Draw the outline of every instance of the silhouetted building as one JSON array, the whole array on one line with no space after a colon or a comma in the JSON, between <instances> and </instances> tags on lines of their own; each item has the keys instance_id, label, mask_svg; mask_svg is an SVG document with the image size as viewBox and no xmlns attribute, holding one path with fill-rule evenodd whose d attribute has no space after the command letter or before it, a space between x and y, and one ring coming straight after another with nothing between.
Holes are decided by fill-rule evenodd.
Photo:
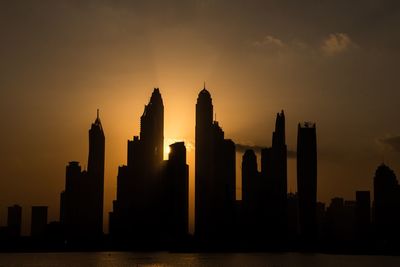
<instances>
[{"instance_id":1,"label":"silhouetted building","mask_svg":"<svg viewBox=\"0 0 400 267\"><path fill-rule=\"evenodd\" d=\"M317 232L317 236L319 240L323 240L326 238L327 226L327 219L325 203L319 202L317 202L316 208Z\"/></svg>"},{"instance_id":2,"label":"silhouetted building","mask_svg":"<svg viewBox=\"0 0 400 267\"><path fill-rule=\"evenodd\" d=\"M103 233L103 216L104 182L105 151L105 136L99 116L99 111L97 111L97 117L95 121L91 126L89 133L89 144L88 167L87 172L88 188L86 198L88 224L90 225L91 231L96 236L101 236Z\"/></svg>"},{"instance_id":3,"label":"silhouetted building","mask_svg":"<svg viewBox=\"0 0 400 267\"><path fill-rule=\"evenodd\" d=\"M317 154L316 131L315 124L307 122L306 123L298 125L297 150L297 180L299 204L299 229L301 238L306 242L315 240L317 236L317 219L316 215L317 193Z\"/></svg>"},{"instance_id":4,"label":"silhouetted building","mask_svg":"<svg viewBox=\"0 0 400 267\"><path fill-rule=\"evenodd\" d=\"M22 207L18 205L14 205L9 207L8 208L7 226L8 236L12 238L20 237L21 235L22 214Z\"/></svg>"},{"instance_id":5,"label":"silhouetted building","mask_svg":"<svg viewBox=\"0 0 400 267\"><path fill-rule=\"evenodd\" d=\"M90 240L96 239L102 237L103 213L104 170L105 146L105 137L98 113L95 121L91 126L89 133L89 149L88 170L83 172L78 162L72 161L66 168L66 173L65 190L61 193L60 200L60 221L65 228L67 240L81 240L85 239Z\"/></svg>"},{"instance_id":6,"label":"silhouetted building","mask_svg":"<svg viewBox=\"0 0 400 267\"><path fill-rule=\"evenodd\" d=\"M297 193L289 193L287 198L288 202L288 236L289 240L296 240L298 236L299 231L298 226L299 226L298 221L298 197Z\"/></svg>"},{"instance_id":7,"label":"silhouetted building","mask_svg":"<svg viewBox=\"0 0 400 267\"><path fill-rule=\"evenodd\" d=\"M185 241L189 232L188 225L189 227L189 167L186 163L186 150L184 142L178 142L170 145L170 151L168 160L165 180L167 184L166 187L167 188L165 201L168 206L166 208L166 215L168 219L168 233L173 243Z\"/></svg>"},{"instance_id":8,"label":"silhouetted building","mask_svg":"<svg viewBox=\"0 0 400 267\"><path fill-rule=\"evenodd\" d=\"M355 215L356 201L346 201L342 198L337 197L332 199L330 204L327 210L327 236L331 242L338 244L347 241L353 241L355 238Z\"/></svg>"},{"instance_id":9,"label":"silhouetted building","mask_svg":"<svg viewBox=\"0 0 400 267\"><path fill-rule=\"evenodd\" d=\"M257 198L259 188L258 186L259 174L257 168L257 157L253 150L246 150L242 158L242 204L245 212L244 216L250 227L254 222L255 218L254 217L256 212Z\"/></svg>"},{"instance_id":10,"label":"silhouetted building","mask_svg":"<svg viewBox=\"0 0 400 267\"><path fill-rule=\"evenodd\" d=\"M46 206L32 206L31 221L31 236L39 238L44 236L46 229L47 225L48 207Z\"/></svg>"},{"instance_id":11,"label":"silhouetted building","mask_svg":"<svg viewBox=\"0 0 400 267\"><path fill-rule=\"evenodd\" d=\"M282 109L281 113L277 113L275 129L272 140L272 153L273 167L271 188L272 190L272 220L272 234L276 234L275 239L281 240L286 238L287 228L287 148L285 138L285 116Z\"/></svg>"},{"instance_id":12,"label":"silhouetted building","mask_svg":"<svg viewBox=\"0 0 400 267\"><path fill-rule=\"evenodd\" d=\"M256 234L259 234L260 227L258 219L257 221L257 216L260 215L260 210L258 209L260 188L259 187L259 174L257 168L257 159L256 155L253 150L246 150L242 158L242 188L243 226L243 236L247 239L254 240Z\"/></svg>"},{"instance_id":13,"label":"silhouetted building","mask_svg":"<svg viewBox=\"0 0 400 267\"><path fill-rule=\"evenodd\" d=\"M394 171L384 164L382 164L377 169L375 173L374 182L374 221L376 229L376 234L378 235L378 239L398 241L399 236L400 238L400 231L399 227L400 223L400 191L397 179Z\"/></svg>"},{"instance_id":14,"label":"silhouetted building","mask_svg":"<svg viewBox=\"0 0 400 267\"><path fill-rule=\"evenodd\" d=\"M355 221L356 239L360 241L365 241L371 238L371 233L370 229L371 221L371 210L370 191L356 191L356 198L355 217Z\"/></svg>"},{"instance_id":15,"label":"silhouetted building","mask_svg":"<svg viewBox=\"0 0 400 267\"><path fill-rule=\"evenodd\" d=\"M165 236L165 206L164 199L165 195L163 165L163 148L164 138L163 134L164 126L164 108L162 98L159 89L155 88L152 94L149 103L145 106L143 114L140 121L140 137L134 136L133 140L128 141L127 165L119 167L117 181L117 198L113 205L113 212L110 213L110 233L115 239L131 242L139 242L142 244L154 241L161 241Z\"/></svg>"},{"instance_id":16,"label":"silhouetted building","mask_svg":"<svg viewBox=\"0 0 400 267\"><path fill-rule=\"evenodd\" d=\"M287 237L288 218L287 209L287 148L285 138L285 117L283 109L276 117L275 129L272 136L272 147L261 149L261 171L259 185L260 210L263 210L262 218L265 230L269 240L275 242L283 243Z\"/></svg>"},{"instance_id":17,"label":"silhouetted building","mask_svg":"<svg viewBox=\"0 0 400 267\"><path fill-rule=\"evenodd\" d=\"M195 154L196 167L195 174L195 233L198 239L204 241L222 241L227 242L229 238L233 238L233 232L236 194L235 189L235 144L230 140L224 139L224 133L218 123L213 121L213 107L210 93L204 88L199 94L196 105L196 118L195 141L196 145Z\"/></svg>"}]
</instances>

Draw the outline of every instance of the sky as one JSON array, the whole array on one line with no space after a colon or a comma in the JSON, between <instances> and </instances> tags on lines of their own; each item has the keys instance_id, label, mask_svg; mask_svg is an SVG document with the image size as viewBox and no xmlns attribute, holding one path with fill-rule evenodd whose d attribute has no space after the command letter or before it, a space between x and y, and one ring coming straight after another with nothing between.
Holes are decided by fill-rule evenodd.
<instances>
[{"instance_id":1,"label":"sky","mask_svg":"<svg viewBox=\"0 0 400 267\"><path fill-rule=\"evenodd\" d=\"M400 114L399 110L400 90L399 70L400 54L400 5L399 1L347 0L262 1L250 0L94 1L23 1L0 1L0 224L6 224L6 206L18 203L22 206L26 234L31 205L48 205L50 220L58 220L59 196L65 185L65 167L69 161L76 160L85 168L88 154L88 131L99 107L106 139L105 194L105 226L116 191L116 179L118 166L126 163L126 141L139 133L139 119L154 87L160 88L165 108L165 146L179 139L187 143L190 174L191 206L193 205L195 102L204 82L212 95L215 114L227 137L243 146L270 146L276 113L283 109L286 116L286 138L289 150L296 151L297 123L304 121L314 121L317 127L318 159L318 200L328 203L334 195L354 200L356 190L372 190L372 181L375 170L383 161L400 175ZM290 156L288 171L289 191L296 192L296 160ZM240 160L243 150L237 149L238 193L240 198Z\"/></svg>"}]
</instances>

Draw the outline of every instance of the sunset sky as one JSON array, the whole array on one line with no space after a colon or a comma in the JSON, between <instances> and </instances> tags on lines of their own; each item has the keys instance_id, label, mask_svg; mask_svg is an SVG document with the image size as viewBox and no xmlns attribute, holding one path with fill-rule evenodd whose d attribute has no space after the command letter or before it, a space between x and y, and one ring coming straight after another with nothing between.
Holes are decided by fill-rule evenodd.
<instances>
[{"instance_id":1,"label":"sunset sky","mask_svg":"<svg viewBox=\"0 0 400 267\"><path fill-rule=\"evenodd\" d=\"M191 177L191 192L193 196L195 103L204 81L212 96L217 119L225 132L225 136L242 145L270 146L276 113L283 109L286 115L286 136L288 147L292 152L296 149L297 123L301 121L315 121L317 126L318 158L318 200L327 202L336 195L354 200L356 190L372 190L372 179L376 168L383 160L400 176L400 1L359 0L251 1L240 0L156 1L16 1L0 1L0 224L6 224L6 206L18 203L23 206L23 220L29 220L30 205L49 205L50 220L58 220L59 196L65 185L65 166L69 161L78 160L83 167L87 164L88 130L99 109L106 137L105 216L107 220L116 191L116 179L118 166L126 163L126 141L139 133L139 119L154 87L159 87L164 101L166 145L179 139L187 143ZM295 159L289 159L289 191L296 191ZM237 171L240 177L240 160ZM243 154L238 149L238 159Z\"/></svg>"}]
</instances>

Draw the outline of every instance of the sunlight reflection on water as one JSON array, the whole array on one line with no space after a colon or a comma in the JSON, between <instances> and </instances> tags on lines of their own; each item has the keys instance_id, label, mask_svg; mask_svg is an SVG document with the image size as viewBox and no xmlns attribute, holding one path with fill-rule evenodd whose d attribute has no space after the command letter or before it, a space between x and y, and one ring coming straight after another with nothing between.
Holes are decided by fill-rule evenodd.
<instances>
[{"instance_id":1,"label":"sunlight reflection on water","mask_svg":"<svg viewBox=\"0 0 400 267\"><path fill-rule=\"evenodd\" d=\"M311 254L289 253L201 253L197 254L187 253L169 253L165 252L153 253L109 252L99 252L91 253L0 253L0 266L26 266L30 267L43 266L61 267L78 266L107 266L114 267L137 266L155 267L176 266L253 266L282 267L335 266L354 267L361 266L365 267L374 266L400 266L400 257L384 256L362 256L340 255Z\"/></svg>"}]
</instances>

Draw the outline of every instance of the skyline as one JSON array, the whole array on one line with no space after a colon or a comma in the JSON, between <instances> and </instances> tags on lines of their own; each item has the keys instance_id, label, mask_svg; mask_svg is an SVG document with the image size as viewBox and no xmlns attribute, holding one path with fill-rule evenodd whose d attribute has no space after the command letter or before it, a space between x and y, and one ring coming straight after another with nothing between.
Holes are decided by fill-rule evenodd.
<instances>
[{"instance_id":1,"label":"skyline","mask_svg":"<svg viewBox=\"0 0 400 267\"><path fill-rule=\"evenodd\" d=\"M171 145L167 160L162 159L163 150L164 106L159 88L155 88L140 120L140 135L128 140L127 153L127 165L119 166L117 181L117 197L113 202L113 211L109 213L109 234L104 235L101 229L103 197L105 137L98 110L96 118L89 131L89 145L88 170L82 170L79 162L73 161L66 166L65 189L60 195L60 221L52 221L47 224L47 206L32 206L31 237L21 237L22 207L18 205L8 207L7 225L0 227L0 236L3 249L41 248L46 249L85 249L119 248L154 249L161 248L169 250L180 249L270 249L279 251L283 249L319 249L331 251L395 252L400 234L396 223L400 218L398 214L400 207L400 187L394 171L385 164L378 165L373 179L374 187L374 199L371 206L370 191L355 191L356 200L346 200L340 197L333 197L329 205L317 201L317 149L316 124L310 122L298 123L297 156L297 176L299 187L296 193L287 193L287 156L285 115L283 110L276 114L275 130L272 134L272 147L263 148L261 152L261 172L257 167L257 157L252 149L247 149L242 158L242 173L243 199L237 200L234 188L235 182L235 142L224 138L224 132L219 123L213 119L213 107L211 95L204 85L198 96L196 106L196 202L195 209L196 219L194 236L189 236L189 167L186 162L186 148L184 142L177 142Z\"/></svg>"},{"instance_id":2,"label":"skyline","mask_svg":"<svg viewBox=\"0 0 400 267\"><path fill-rule=\"evenodd\" d=\"M5 224L5 208L17 202L23 206L23 217L28 218L26 207L32 205L49 205L49 219L58 217L58 193L63 189L65 164L71 160L81 161L83 168L87 158L87 129L98 107L101 111L106 135L105 212L111 210L111 200L115 198L117 167L125 162L126 141L139 133L138 119L152 87L161 87L165 104L165 137L168 142L183 140L192 145L192 150L187 146L190 182L193 186L195 99L205 80L213 96L217 118L223 126L227 137L240 144L255 146L269 146L276 112L283 109L287 116L287 151L295 151L298 122L306 120L315 121L318 126L318 199L326 203L337 195L353 200L355 190L371 190L373 174L377 165L385 161L396 173L400 173L400 163L398 159L400 125L394 122L399 121L398 100L400 96L397 66L400 59L400 34L393 25L399 25L399 4L395 1L338 1L291 3L287 1L254 1L247 3L240 1L175 1L168 3L153 1L147 3L75 2L16 2L0 4L1 26L0 123L3 127L0 136L4 143L0 147L0 223ZM288 159L288 191L296 191L295 160Z\"/></svg>"},{"instance_id":3,"label":"skyline","mask_svg":"<svg viewBox=\"0 0 400 267\"><path fill-rule=\"evenodd\" d=\"M191 233L194 229L194 223L193 219L194 211L194 166L195 168L194 159L195 144L187 141L187 140L172 139L164 138L164 155L163 160L168 159L169 147L168 146L180 141L185 142L185 146L187 146L189 171L190 189L190 225L189 227ZM237 149L236 152L236 195L237 199L241 199L241 189L242 191L241 180L242 180L240 167L241 163L241 158L244 154L246 149L252 149L255 151L257 158L257 166L258 171L261 171L261 150L268 146L264 146L249 144L240 144L236 144ZM296 170L290 168L290 164L288 164L288 173L292 172L292 176L288 176L288 193L297 192L297 181ZM359 190L356 188L345 188L353 192L350 198L339 194L332 190L332 197L325 201L317 196L317 200L328 204L330 200L335 197L344 197L350 199L354 199L354 190ZM288 162L291 162L292 167L296 168L296 150L288 149ZM57 213L54 219L58 218L58 213L57 204L53 207L50 203L40 202L41 205L49 205L50 214ZM74 159L72 160L80 163L83 171L87 171L87 157L81 156L79 158L86 158L81 161ZM22 233L28 233L29 220L23 220L23 224ZM103 228L107 234L108 231L108 216L103 216L104 223ZM107 194L104 197L105 205L104 214L108 214L109 210L106 207L110 205L107 201ZM27 212L26 205L22 204L22 206L26 208L23 210L23 217L31 217ZM15 204L21 204L19 201L14 201L7 205L9 206ZM362 190L368 190L372 191L372 181L370 188L365 188ZM38 204L28 204L28 206L37 206ZM100 111L97 109L97 121ZM107 184L105 184L105 191L107 191ZM107 130L105 130L105 136L107 136ZM293 145L289 145L289 149L293 147ZM107 158L104 165L107 166ZM53 217L49 216L50 222ZM214 120L217 113L214 113ZM310 124L314 125L314 121ZM66 163L70 162L72 159L66 162ZM320 193L318 189L316 193ZM6 219L5 215L2 219ZM310 123L307 120L306 123ZM86 144L87 147L90 144ZM125 163L121 163L120 166Z\"/></svg>"},{"instance_id":4,"label":"skyline","mask_svg":"<svg viewBox=\"0 0 400 267\"><path fill-rule=\"evenodd\" d=\"M240 146L236 150L236 199L242 200L242 175L240 166L241 162L241 157L245 155L247 150L249 149L255 152L257 163L257 171L262 174L262 152L265 148L267 150L272 148L251 145L235 144L235 146ZM189 232L194 233L194 222L193 215L195 211L194 207L193 184L191 184L189 191L190 196L189 211ZM167 160L170 152L170 145L173 145L181 143L186 146L185 140L180 140L172 139L171 142L173 143L168 143L164 141L164 147L163 145L164 155L163 160ZM305 121L307 122L302 122L298 123L298 129L303 128L310 129L314 129L314 136L315 134L315 122ZM67 168L72 164L81 164L83 174L88 171L87 164L86 166L85 161L81 162L77 161L69 161ZM285 137L285 117L282 110L280 113L276 113L277 117L276 125L278 125L279 117L283 116L283 123L281 127L283 127L283 134ZM96 119L89 131L89 136L91 136L90 132L93 131L93 125L99 124L101 130L102 128L100 121L99 109L97 109L97 114ZM104 220L103 228L107 234L109 225L108 224L108 216L103 216L103 222ZM295 155L296 151L287 151L290 152L287 157L288 161L289 160L297 161L294 156L290 154L291 153ZM25 227L21 230L23 234L26 234L27 229L26 228L30 220L23 220L23 227L25 223ZM288 187L288 193L298 193L297 186L294 190ZM189 151L195 152L194 143L193 145L189 143L188 146L191 148L187 150ZM190 164L189 167L189 173L192 173L189 176L189 180L194 180L194 177L192 177L194 170L190 170ZM334 195L330 200L331 201L336 198L344 196L338 195ZM329 200L325 202L318 198L316 200L326 204L329 203ZM355 198L354 190L359 190L355 187L353 190L353 195L351 199ZM142 118L146 115L147 106L146 104L145 109ZM206 91L208 95L204 82L204 87L201 92ZM109 211L105 207L104 212L107 215ZM218 127L218 121L214 121L215 117L214 116L213 121ZM159 95L159 88L154 89ZM276 128L273 134L273 141L276 132ZM153 97L153 95L150 99L150 104ZM20 204L17 200L15 204ZM194 182L195 181L190 181L189 184ZM299 141L299 137L297 137L297 141ZM89 152L89 160L91 154ZM296 175L295 179L299 179ZM56 213L60 211L56 209ZM49 220L51 221L52 219L50 216ZM36 206L32 204L31 207ZM192 162L194 168L194 162ZM106 204L103 206L107 206L107 202ZM119 168L122 166L124 165L120 165ZM374 192L372 189L370 191ZM106 199L106 196L103 198ZM270 143L273 144L273 142Z\"/></svg>"}]
</instances>

